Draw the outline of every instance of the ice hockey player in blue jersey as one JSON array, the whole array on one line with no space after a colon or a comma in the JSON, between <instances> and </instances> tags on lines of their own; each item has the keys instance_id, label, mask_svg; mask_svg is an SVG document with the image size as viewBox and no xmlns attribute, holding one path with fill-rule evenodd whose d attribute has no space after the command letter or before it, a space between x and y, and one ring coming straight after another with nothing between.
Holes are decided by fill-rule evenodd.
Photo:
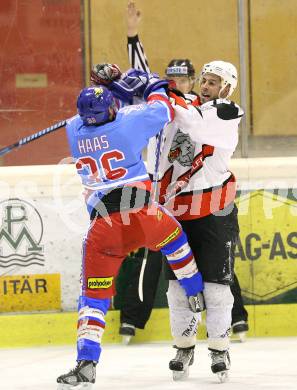
<instances>
[{"instance_id":1,"label":"ice hockey player in blue jersey","mask_svg":"<svg viewBox=\"0 0 297 390\"><path fill-rule=\"evenodd\" d=\"M90 195L87 201L88 209L90 213L94 212L94 207L103 196L116 187L123 186L133 182L141 182L143 186L148 186L150 189L151 184L141 154L150 137L154 136L167 123L171 121L173 111L167 99L166 91L158 90L158 101L154 101L153 95L150 97L149 104L143 104L124 107L118 111L118 105L112 94L103 85L83 90L78 101L78 109L79 115L70 120L67 126L67 133L72 155L76 161L76 167L81 178L83 186L88 190ZM109 109L97 114L97 119L85 114L86 109L85 105L91 103L95 108L97 100L104 100ZM99 128L96 124L99 117L102 124Z\"/></svg>"},{"instance_id":2,"label":"ice hockey player in blue jersey","mask_svg":"<svg viewBox=\"0 0 297 390\"><path fill-rule=\"evenodd\" d=\"M142 75L141 81L134 84L134 93L142 94L147 103L124 107L118 110L119 105L113 94L104 85L82 89L77 101L78 115L71 119L67 126L67 134L71 153L76 162L76 167L86 191L86 202L91 221L89 228L83 243L81 290L78 309L79 313L77 339L77 366L68 373L58 377L58 389L90 388L95 381L97 364L101 353L101 340L105 327L105 317L112 297L115 293L115 281L120 265L128 253L140 247L147 247L153 250L161 250L186 293L192 312L199 312L204 308L202 296L203 282L185 235L179 223L161 206L151 200L151 184L141 154L150 137L157 135L166 124L172 120L174 114L164 89L168 82L149 75Z\"/></svg>"}]
</instances>

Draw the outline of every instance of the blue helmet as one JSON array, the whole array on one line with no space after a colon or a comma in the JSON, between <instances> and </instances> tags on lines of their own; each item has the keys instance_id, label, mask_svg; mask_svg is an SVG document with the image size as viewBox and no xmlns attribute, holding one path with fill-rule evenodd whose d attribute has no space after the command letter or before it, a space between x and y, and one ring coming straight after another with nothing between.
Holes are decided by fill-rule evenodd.
<instances>
[{"instance_id":1,"label":"blue helmet","mask_svg":"<svg viewBox=\"0 0 297 390\"><path fill-rule=\"evenodd\" d=\"M115 100L112 93L104 86L97 86L95 87L84 88L81 92L77 100L77 106L78 112L84 124L88 126L93 125L99 125L107 122L111 120L111 115L110 108L112 108L115 114L117 112L117 108Z\"/></svg>"}]
</instances>

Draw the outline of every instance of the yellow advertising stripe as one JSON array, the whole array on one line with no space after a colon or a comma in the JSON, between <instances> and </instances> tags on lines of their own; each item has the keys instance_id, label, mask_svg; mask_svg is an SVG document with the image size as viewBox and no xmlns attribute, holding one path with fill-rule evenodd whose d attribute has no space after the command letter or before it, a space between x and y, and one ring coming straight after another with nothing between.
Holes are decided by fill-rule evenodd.
<instances>
[{"instance_id":1,"label":"yellow advertising stripe","mask_svg":"<svg viewBox=\"0 0 297 390\"><path fill-rule=\"evenodd\" d=\"M75 342L76 332L76 324L77 314L73 313L48 313L46 314L32 314L4 315L0 316L0 329L2 336L0 342L0 347L4 348L13 347L25 347L45 345L59 345L68 344Z\"/></svg>"},{"instance_id":2,"label":"yellow advertising stripe","mask_svg":"<svg viewBox=\"0 0 297 390\"><path fill-rule=\"evenodd\" d=\"M0 315L0 348L17 347L28 347L44 345L58 345L75 344L76 340L76 330L77 312L65 313L30 314L18 315ZM279 305L268 305L246 306L249 313L249 322L250 330L247 336L254 337L262 337L297 336L297 328L295 325L297 321L297 304L283 304ZM132 341L136 343L158 341L167 341L171 340L168 308L162 309L154 309L151 317L145 330L137 330L135 338ZM121 338L118 333L119 325L119 311L109 311L106 320L107 325L103 338L103 343L121 343ZM205 323L205 312L203 318L203 322L199 329L198 338L203 340L206 336Z\"/></svg>"},{"instance_id":3,"label":"yellow advertising stripe","mask_svg":"<svg viewBox=\"0 0 297 390\"><path fill-rule=\"evenodd\" d=\"M35 274L33 275L8 275L0 277L0 312L27 312L38 311L61 310L61 287L60 274Z\"/></svg>"}]
</instances>

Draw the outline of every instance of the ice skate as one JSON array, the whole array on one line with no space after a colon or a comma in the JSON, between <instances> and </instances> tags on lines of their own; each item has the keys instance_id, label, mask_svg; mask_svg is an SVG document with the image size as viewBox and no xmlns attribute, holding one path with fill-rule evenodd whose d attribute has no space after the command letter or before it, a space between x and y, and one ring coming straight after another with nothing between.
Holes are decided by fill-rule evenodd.
<instances>
[{"instance_id":1,"label":"ice skate","mask_svg":"<svg viewBox=\"0 0 297 390\"><path fill-rule=\"evenodd\" d=\"M129 344L132 338L133 337L134 337L136 332L135 327L134 325L126 323L122 323L119 330L119 334L122 335L122 344L127 345Z\"/></svg>"},{"instance_id":2,"label":"ice skate","mask_svg":"<svg viewBox=\"0 0 297 390\"><path fill-rule=\"evenodd\" d=\"M232 335L234 336L235 340L237 340L241 342L245 342L246 340L246 334L248 330L249 329L248 324L246 321L242 320L242 321L235 322L232 326Z\"/></svg>"},{"instance_id":3,"label":"ice skate","mask_svg":"<svg viewBox=\"0 0 297 390\"><path fill-rule=\"evenodd\" d=\"M229 353L228 351L222 351L214 350L210 349L211 353L210 354L212 360L211 367L212 372L216 374L221 382L226 382L228 379L228 372L230 368L231 364Z\"/></svg>"},{"instance_id":4,"label":"ice skate","mask_svg":"<svg viewBox=\"0 0 297 390\"><path fill-rule=\"evenodd\" d=\"M78 362L76 367L68 373L60 376L57 379L58 385L57 390L78 390L82 389L84 390L88 390L92 389L94 383L96 378L96 364L92 361L83 360Z\"/></svg>"},{"instance_id":5,"label":"ice skate","mask_svg":"<svg viewBox=\"0 0 297 390\"><path fill-rule=\"evenodd\" d=\"M188 378L189 374L189 366L193 364L194 360L194 347L189 347L191 348L177 348L177 352L175 358L170 361L169 364L169 369L172 370L173 378L174 381L184 380Z\"/></svg>"}]
</instances>

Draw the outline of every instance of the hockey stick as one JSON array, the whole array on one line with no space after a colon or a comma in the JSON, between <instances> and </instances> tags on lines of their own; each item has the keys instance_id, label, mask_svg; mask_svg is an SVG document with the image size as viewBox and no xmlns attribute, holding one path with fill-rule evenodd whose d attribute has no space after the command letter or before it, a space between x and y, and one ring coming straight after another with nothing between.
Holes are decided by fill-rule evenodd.
<instances>
[{"instance_id":1,"label":"hockey stick","mask_svg":"<svg viewBox=\"0 0 297 390\"><path fill-rule=\"evenodd\" d=\"M163 134L163 129L162 129L158 137L158 141L155 154L156 160L155 159L155 164L153 182L153 197L152 195L153 200L159 199L158 198L158 179L159 173L158 175L159 163L160 159L162 142ZM139 297L141 302L143 302L143 283L144 273L147 261L148 253L148 248L145 248L141 269L139 277L138 292Z\"/></svg>"},{"instance_id":2,"label":"hockey stick","mask_svg":"<svg viewBox=\"0 0 297 390\"><path fill-rule=\"evenodd\" d=\"M49 127L39 131L36 133L29 136L25 137L14 143L1 149L0 150L0 157L3 156L11 151L16 148L18 148L43 136L59 129L65 126L67 122L67 120L63 120Z\"/></svg>"}]
</instances>

